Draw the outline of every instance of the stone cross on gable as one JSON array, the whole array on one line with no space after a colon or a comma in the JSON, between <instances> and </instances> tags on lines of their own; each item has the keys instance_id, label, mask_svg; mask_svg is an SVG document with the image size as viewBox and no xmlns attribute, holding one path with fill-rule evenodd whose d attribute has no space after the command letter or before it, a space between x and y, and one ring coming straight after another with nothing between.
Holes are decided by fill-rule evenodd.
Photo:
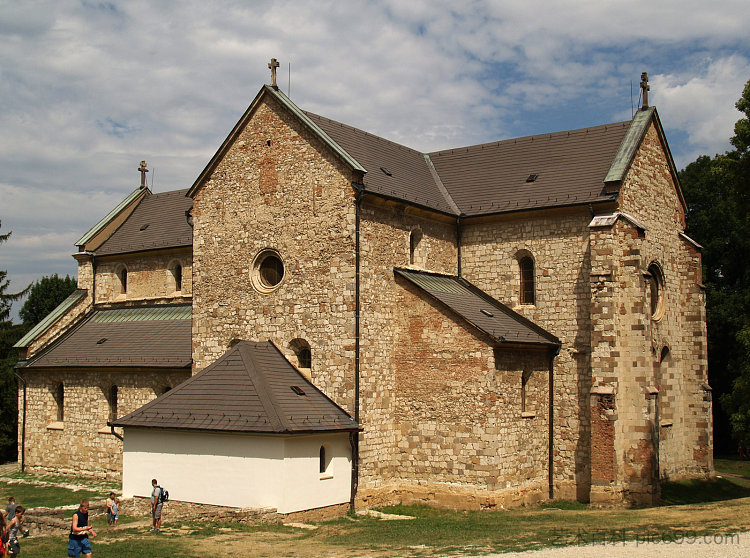
<instances>
[{"instance_id":1,"label":"stone cross on gable","mask_svg":"<svg viewBox=\"0 0 750 558\"><path fill-rule=\"evenodd\" d=\"M276 70L280 65L276 58L272 58L269 64L268 63L268 68L271 69L271 87L278 88L276 78Z\"/></svg>"},{"instance_id":2,"label":"stone cross on gable","mask_svg":"<svg viewBox=\"0 0 750 558\"><path fill-rule=\"evenodd\" d=\"M140 187L145 189L146 185L146 174L144 174L150 171L145 167L147 166L145 161L141 161L138 169L142 176L141 177L141 183Z\"/></svg>"},{"instance_id":3,"label":"stone cross on gable","mask_svg":"<svg viewBox=\"0 0 750 558\"><path fill-rule=\"evenodd\" d=\"M646 72L642 72L640 86L643 92L643 99L642 108L648 108L649 104L648 103L648 91L650 90L650 86L648 84L648 77Z\"/></svg>"}]
</instances>

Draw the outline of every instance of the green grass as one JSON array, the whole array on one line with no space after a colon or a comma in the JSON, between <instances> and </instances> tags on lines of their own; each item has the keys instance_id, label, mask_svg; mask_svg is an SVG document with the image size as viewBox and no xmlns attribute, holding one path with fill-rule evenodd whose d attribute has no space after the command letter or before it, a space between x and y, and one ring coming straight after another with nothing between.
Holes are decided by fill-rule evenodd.
<instances>
[{"instance_id":1,"label":"green grass","mask_svg":"<svg viewBox=\"0 0 750 558\"><path fill-rule=\"evenodd\" d=\"M683 481L667 482L662 484L662 505L681 505L730 500L750 496L750 480L741 479L713 478L715 479L702 480L698 479Z\"/></svg>"},{"instance_id":2,"label":"green grass","mask_svg":"<svg viewBox=\"0 0 750 558\"><path fill-rule=\"evenodd\" d=\"M739 475L750 478L750 460L743 460L727 458L716 458L714 461L716 471L719 473Z\"/></svg>"},{"instance_id":3,"label":"green grass","mask_svg":"<svg viewBox=\"0 0 750 558\"><path fill-rule=\"evenodd\" d=\"M17 503L27 508L46 507L55 507L78 504L84 497L93 501L106 499L108 493L94 490L73 490L52 485L12 484L0 481L0 492L3 496L2 501L4 507L7 503L7 497L14 496Z\"/></svg>"}]
</instances>

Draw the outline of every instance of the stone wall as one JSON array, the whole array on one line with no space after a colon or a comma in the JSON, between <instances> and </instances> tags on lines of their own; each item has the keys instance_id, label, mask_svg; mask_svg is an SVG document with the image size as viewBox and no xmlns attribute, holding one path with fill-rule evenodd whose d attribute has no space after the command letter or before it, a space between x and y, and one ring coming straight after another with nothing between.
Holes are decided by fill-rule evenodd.
<instances>
[{"instance_id":1,"label":"stone wall","mask_svg":"<svg viewBox=\"0 0 750 558\"><path fill-rule=\"evenodd\" d=\"M75 370L28 370L23 373L26 383L27 407L26 411L25 466L27 470L76 475L93 478L120 479L122 470L122 442L111 434L111 428L107 426L112 411L108 398L111 386L117 385L117 417L124 416L152 400L158 395L188 378L190 374L189 370L148 369L119 372L106 369L79 369ZM23 392L23 388L19 392L19 457L22 451ZM64 385L63 420L59 421L57 391L59 383ZM121 435L121 429L115 429Z\"/></svg>"},{"instance_id":2,"label":"stone wall","mask_svg":"<svg viewBox=\"0 0 750 558\"><path fill-rule=\"evenodd\" d=\"M139 254L129 254L104 257L96 259L96 271L95 294L97 304L138 300L171 298L178 300L192 295L192 251L188 248L156 251ZM178 264L182 266L182 288L178 291L175 287L175 279L171 270ZM123 268L127 269L127 293L123 293L119 274Z\"/></svg>"},{"instance_id":3,"label":"stone wall","mask_svg":"<svg viewBox=\"0 0 750 558\"><path fill-rule=\"evenodd\" d=\"M355 258L354 242L355 208L351 171L316 137L270 97L264 99L193 200L194 246L193 350L194 370L199 371L223 354L233 339L272 340L294 364L298 361L293 348L303 339L310 346L312 358L311 374L313 382L342 407L353 413L354 388ZM254 261L265 250L273 251L284 265L284 277L275 288L259 289Z\"/></svg>"},{"instance_id":4,"label":"stone wall","mask_svg":"<svg viewBox=\"0 0 750 558\"><path fill-rule=\"evenodd\" d=\"M589 313L589 275L590 269L587 225L591 218L588 208L571 208L566 210L551 210L466 221L462 234L462 268L464 277L483 290L558 337L562 343L561 353L554 359L554 429L555 447L554 468L556 497L567 499L587 499L590 484L589 421L588 402L591 379L589 355L591 321ZM520 304L520 283L519 258L530 254L535 264L535 305Z\"/></svg>"}]
</instances>

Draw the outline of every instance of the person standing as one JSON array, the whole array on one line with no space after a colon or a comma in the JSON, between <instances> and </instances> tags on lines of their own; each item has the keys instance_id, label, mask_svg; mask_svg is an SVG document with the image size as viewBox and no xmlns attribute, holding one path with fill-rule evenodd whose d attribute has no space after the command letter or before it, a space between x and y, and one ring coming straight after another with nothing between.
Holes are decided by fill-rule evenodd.
<instances>
[{"instance_id":1,"label":"person standing","mask_svg":"<svg viewBox=\"0 0 750 558\"><path fill-rule=\"evenodd\" d=\"M115 514L112 508L115 498L115 493L111 491L108 498L106 501L107 514L108 522L108 526L112 526L114 522L114 518Z\"/></svg>"},{"instance_id":2,"label":"person standing","mask_svg":"<svg viewBox=\"0 0 750 558\"><path fill-rule=\"evenodd\" d=\"M20 544L18 538L19 533L23 535L27 535L28 531L23 529L23 516L25 509L23 506L19 505L14 508L15 516L8 525L8 538L7 549L9 558L15 558L19 556L20 552Z\"/></svg>"},{"instance_id":3,"label":"person standing","mask_svg":"<svg viewBox=\"0 0 750 558\"><path fill-rule=\"evenodd\" d=\"M159 487L156 479L152 479L152 492L151 496L152 516L153 524L151 530L153 532L160 532L161 522L161 516L163 507L162 494L162 489Z\"/></svg>"},{"instance_id":4,"label":"person standing","mask_svg":"<svg viewBox=\"0 0 750 558\"><path fill-rule=\"evenodd\" d=\"M9 502L6 508L6 522L9 523L15 516L15 510L17 506L15 502L15 497L11 496L8 501Z\"/></svg>"},{"instance_id":5,"label":"person standing","mask_svg":"<svg viewBox=\"0 0 750 558\"><path fill-rule=\"evenodd\" d=\"M97 535L92 526L88 524L88 518L89 502L87 499L83 499L80 504L78 511L75 512L72 519L71 530L69 536L68 557L78 558L82 552L86 558L91 558L92 550L88 537L91 536L96 537Z\"/></svg>"}]
</instances>

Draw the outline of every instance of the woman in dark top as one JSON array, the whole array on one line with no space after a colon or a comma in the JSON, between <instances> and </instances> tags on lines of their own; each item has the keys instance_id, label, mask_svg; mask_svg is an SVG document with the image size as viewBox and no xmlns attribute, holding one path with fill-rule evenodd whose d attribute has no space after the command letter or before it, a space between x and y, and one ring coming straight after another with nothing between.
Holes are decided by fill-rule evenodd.
<instances>
[{"instance_id":1,"label":"woman in dark top","mask_svg":"<svg viewBox=\"0 0 750 558\"><path fill-rule=\"evenodd\" d=\"M69 537L68 556L76 558L83 553L86 558L90 558L92 551L88 538L89 535L96 537L96 533L88 523L88 518L89 500L82 500L78 510L73 514L71 529Z\"/></svg>"}]
</instances>

